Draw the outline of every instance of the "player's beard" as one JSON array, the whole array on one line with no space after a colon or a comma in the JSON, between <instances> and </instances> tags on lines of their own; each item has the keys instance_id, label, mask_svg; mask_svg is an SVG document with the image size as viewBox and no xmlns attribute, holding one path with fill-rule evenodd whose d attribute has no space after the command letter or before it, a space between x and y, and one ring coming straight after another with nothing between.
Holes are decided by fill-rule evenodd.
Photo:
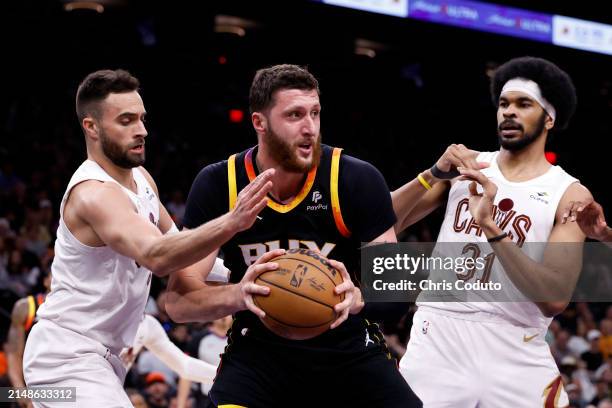
<instances>
[{"instance_id":1,"label":"player's beard","mask_svg":"<svg viewBox=\"0 0 612 408\"><path fill-rule=\"evenodd\" d=\"M509 151L519 151L527 147L539 138L542 134L545 127L546 115L547 115L544 111L532 132L525 132L524 128L525 127L511 120L504 120L498 127L498 139L501 147ZM523 137L516 140L512 139L504 139L501 132L501 126L508 123L512 123L520 127L520 129L523 133Z\"/></svg>"},{"instance_id":2,"label":"player's beard","mask_svg":"<svg viewBox=\"0 0 612 408\"><path fill-rule=\"evenodd\" d=\"M102 149L104 154L111 162L117 166L125 169L129 169L143 165L145 161L145 155L144 147L142 155L130 154L129 150L137 145L145 143L144 141L138 142L133 142L124 149L118 144L111 140L101 128L99 133Z\"/></svg>"},{"instance_id":3,"label":"player's beard","mask_svg":"<svg viewBox=\"0 0 612 408\"><path fill-rule=\"evenodd\" d=\"M295 173L303 173L308 172L319 165L321 154L321 135L319 134L312 146L312 157L310 162L305 162L299 158L297 153L298 143L294 145L289 144L270 128L264 133L264 140L269 150L271 156L285 171Z\"/></svg>"}]
</instances>

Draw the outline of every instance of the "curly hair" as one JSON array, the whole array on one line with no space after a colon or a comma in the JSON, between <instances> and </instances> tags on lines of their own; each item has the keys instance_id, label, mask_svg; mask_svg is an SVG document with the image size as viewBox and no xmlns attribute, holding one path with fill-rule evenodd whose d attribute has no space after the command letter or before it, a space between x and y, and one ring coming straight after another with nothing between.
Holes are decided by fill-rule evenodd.
<instances>
[{"instance_id":1,"label":"curly hair","mask_svg":"<svg viewBox=\"0 0 612 408\"><path fill-rule=\"evenodd\" d=\"M577 100L575 87L569 75L553 63L545 59L527 56L513 59L503 64L496 70L492 80L490 89L493 102L498 107L502 87L509 81L514 78L522 78L531 80L535 82L539 85L542 95L545 99L553 105L556 111L556 116L554 129L561 130L567 128L569 122L575 111Z\"/></svg>"}]
</instances>

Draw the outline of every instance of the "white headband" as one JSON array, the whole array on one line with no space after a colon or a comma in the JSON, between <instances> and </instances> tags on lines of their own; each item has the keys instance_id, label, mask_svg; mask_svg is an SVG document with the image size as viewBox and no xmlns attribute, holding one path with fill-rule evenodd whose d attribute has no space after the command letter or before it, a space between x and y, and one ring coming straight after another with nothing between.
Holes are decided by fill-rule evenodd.
<instances>
[{"instance_id":1,"label":"white headband","mask_svg":"<svg viewBox=\"0 0 612 408\"><path fill-rule=\"evenodd\" d=\"M500 94L500 97L506 93L512 91L518 91L526 94L536 101L544 109L554 122L556 118L556 111L552 104L551 104L542 96L540 88L536 82L523 78L515 78L506 82Z\"/></svg>"}]
</instances>

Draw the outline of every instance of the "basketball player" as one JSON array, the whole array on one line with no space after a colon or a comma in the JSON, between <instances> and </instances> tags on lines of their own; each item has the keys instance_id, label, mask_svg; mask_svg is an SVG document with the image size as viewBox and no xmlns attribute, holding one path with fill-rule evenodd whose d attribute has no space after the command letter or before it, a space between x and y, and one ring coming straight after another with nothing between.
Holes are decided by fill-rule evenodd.
<instances>
[{"instance_id":1,"label":"basketball player","mask_svg":"<svg viewBox=\"0 0 612 408\"><path fill-rule=\"evenodd\" d=\"M612 246L612 229L607 224L602 206L598 203L594 201L586 202L571 202L563 217L565 223L568 219L576 222L586 236L592 239L600 241Z\"/></svg>"},{"instance_id":2,"label":"basketball player","mask_svg":"<svg viewBox=\"0 0 612 408\"><path fill-rule=\"evenodd\" d=\"M144 312L152 275L165 276L203 258L237 232L250 227L259 211L266 205L266 194L270 190L273 171L266 173L240 193L241 198L233 210L196 229L179 233L165 234L177 230L159 199L155 183L144 168L146 131L144 121L146 112L138 91L139 81L124 70L102 70L88 75L79 86L76 98L76 111L86 140L87 158L72 176L61 203L51 290L37 314L38 320L27 340L24 356L24 377L28 386L76 387L77 406L93 407L131 407L130 401L122 388L126 370L118 356L121 349L131 345ZM59 403L34 403L34 406L64 406Z\"/></svg>"},{"instance_id":3,"label":"basketball player","mask_svg":"<svg viewBox=\"0 0 612 408\"><path fill-rule=\"evenodd\" d=\"M127 372L131 368L139 353L145 348L154 355L168 367L178 374L181 380L202 383L202 387L211 387L216 372L218 363L213 364L190 356L179 349L170 339L159 321L153 316L145 314L138 327L135 338L131 346L122 350L119 355ZM226 282L230 272L224 265L222 260L217 258L211 272L207 278L207 282Z\"/></svg>"},{"instance_id":4,"label":"basketball player","mask_svg":"<svg viewBox=\"0 0 612 408\"><path fill-rule=\"evenodd\" d=\"M11 315L11 323L5 345L7 359L9 379L12 387L26 387L23 375L23 356L26 340L36 320L36 312L45 299L50 288L51 280L51 274L49 273L43 278L43 284L46 290L45 293L39 293L35 295L28 296L17 301L13 307ZM30 400L23 399L18 401L19 405L25 407L32 407Z\"/></svg>"},{"instance_id":5,"label":"basketball player","mask_svg":"<svg viewBox=\"0 0 612 408\"><path fill-rule=\"evenodd\" d=\"M194 182L187 201L184 224L188 228L195 228L235 207L236 191L252 182L260 172L275 169L269 203L251 228L235 235L220 247L225 256L225 263L232 272L229 285L208 287L202 283L216 254L212 253L207 259L171 277L168 286L167 310L173 319L179 321L209 321L231 313L235 316L218 374L209 395L214 406L278 407L286 406L412 407L421 405L399 373L377 327L359 316L363 304L348 272L354 273L362 242L396 242L393 226L395 219L388 189L382 175L370 164L341 153L340 149L321 145L319 88L317 80L306 70L294 65L279 65L257 71L250 90L251 119L258 138L258 145L203 169ZM268 288L252 283L259 272L275 269L278 265L267 261L296 246L316 251L338 261L329 261L342 274L344 282L336 287L336 293L345 293L345 300L334 308L339 316L326 333L308 340L292 341L273 334L259 320L266 314L253 304L252 294L268 295Z\"/></svg>"},{"instance_id":6,"label":"basketball player","mask_svg":"<svg viewBox=\"0 0 612 408\"><path fill-rule=\"evenodd\" d=\"M551 289L564 288L558 292L570 296L581 268L583 233L576 224L562 222L563 212L570 202L591 199L589 191L558 166L551 166L545 158L545 144L550 131L565 129L575 109L575 89L568 75L551 62L539 58L526 57L510 60L497 70L492 81L491 92L496 105L500 151L480 154L459 145L451 146L434 166L394 193L394 204L399 220L398 231L421 218L446 201L446 212L437 243L467 243L462 252L492 260L491 268L476 271L468 281L500 281L505 283L504 291L523 294L527 299L540 298ZM482 294L479 302L419 302L406 353L400 363L400 369L426 407L558 407L568 405L568 398L563 388L560 375L544 337L553 316L564 310L568 303L565 297L550 297L549 301L497 302L494 294ZM530 250L529 243L548 243L541 258L532 259L520 249ZM573 245L553 245L549 243L577 243ZM407 196L416 202L411 207Z\"/></svg>"},{"instance_id":7,"label":"basketball player","mask_svg":"<svg viewBox=\"0 0 612 408\"><path fill-rule=\"evenodd\" d=\"M127 371L131 368L136 358L143 348L147 349L168 367L178 374L182 378L192 381L211 385L217 369L217 366L193 357L188 356L171 341L161 324L155 317L145 314L139 326L132 346L128 348L123 349L119 355Z\"/></svg>"}]
</instances>

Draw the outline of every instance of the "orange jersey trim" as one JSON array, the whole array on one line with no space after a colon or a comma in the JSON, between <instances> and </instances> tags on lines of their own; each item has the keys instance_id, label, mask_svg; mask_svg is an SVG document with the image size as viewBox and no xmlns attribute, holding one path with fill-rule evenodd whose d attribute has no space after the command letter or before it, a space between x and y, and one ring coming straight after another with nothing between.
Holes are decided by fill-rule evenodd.
<instances>
[{"instance_id":1,"label":"orange jersey trim","mask_svg":"<svg viewBox=\"0 0 612 408\"><path fill-rule=\"evenodd\" d=\"M228 175L229 197L229 209L232 210L235 206L236 201L237 197L237 186L236 177L235 158L236 154L232 154L228 159Z\"/></svg>"},{"instance_id":2,"label":"orange jersey trim","mask_svg":"<svg viewBox=\"0 0 612 408\"><path fill-rule=\"evenodd\" d=\"M342 148L333 148L331 167L330 186L332 211L335 223L338 230L343 236L347 238L351 236L351 233L344 222L341 211L338 189L339 179L339 165Z\"/></svg>"},{"instance_id":3,"label":"orange jersey trim","mask_svg":"<svg viewBox=\"0 0 612 408\"><path fill-rule=\"evenodd\" d=\"M305 182L300 191L290 203L286 204L281 204L269 199L267 206L272 209L280 213L287 213L299 205L308 194L314 182L316 175L317 169L315 166L308 174ZM252 153L253 149L250 149L245 156L244 163L249 181L252 182L256 177L252 159Z\"/></svg>"},{"instance_id":4,"label":"orange jersey trim","mask_svg":"<svg viewBox=\"0 0 612 408\"><path fill-rule=\"evenodd\" d=\"M27 300L28 302L28 316L26 321L24 325L25 332L29 331L32 326L35 315L35 312L36 308L34 296L28 296Z\"/></svg>"}]
</instances>

